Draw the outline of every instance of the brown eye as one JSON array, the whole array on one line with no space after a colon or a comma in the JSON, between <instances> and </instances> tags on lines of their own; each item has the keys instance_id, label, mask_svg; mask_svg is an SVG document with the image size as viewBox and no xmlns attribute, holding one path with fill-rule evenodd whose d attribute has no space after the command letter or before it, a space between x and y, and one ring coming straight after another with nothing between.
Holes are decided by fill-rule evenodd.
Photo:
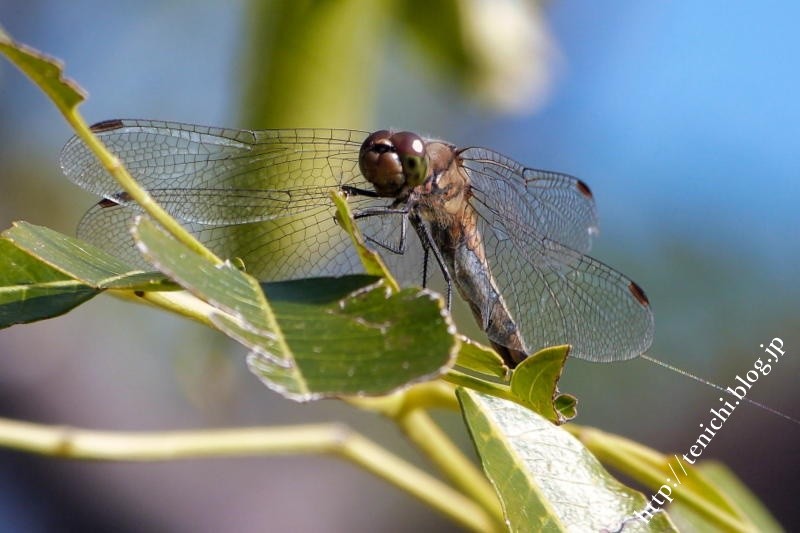
<instances>
[{"instance_id":1,"label":"brown eye","mask_svg":"<svg viewBox=\"0 0 800 533\"><path fill-rule=\"evenodd\" d=\"M400 132L393 135L391 139L394 145L400 160L407 184L412 187L419 185L426 179L427 175L428 165L424 142L420 136L411 132Z\"/></svg>"},{"instance_id":2,"label":"brown eye","mask_svg":"<svg viewBox=\"0 0 800 533\"><path fill-rule=\"evenodd\" d=\"M392 134L386 130L381 130L370 134L362 144L359 156L359 167L363 176L374 186L377 193L382 196L394 196L399 193L406 181L403 171L403 166L391 138Z\"/></svg>"}]
</instances>

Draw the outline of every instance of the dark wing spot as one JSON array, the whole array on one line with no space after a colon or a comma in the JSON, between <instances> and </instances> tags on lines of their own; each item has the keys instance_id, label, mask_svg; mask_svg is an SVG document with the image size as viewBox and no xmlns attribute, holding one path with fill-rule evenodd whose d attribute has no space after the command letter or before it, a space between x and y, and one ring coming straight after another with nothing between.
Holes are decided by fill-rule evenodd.
<instances>
[{"instance_id":1,"label":"dark wing spot","mask_svg":"<svg viewBox=\"0 0 800 533\"><path fill-rule=\"evenodd\" d=\"M123 127L123 123L122 120L117 119L108 120L99 122L91 126L90 129L92 132L97 133L118 129Z\"/></svg>"},{"instance_id":2,"label":"dark wing spot","mask_svg":"<svg viewBox=\"0 0 800 533\"><path fill-rule=\"evenodd\" d=\"M103 208L107 208L116 206L125 203L129 203L133 201L132 197L128 193L123 191L113 194L111 198L105 198L98 202L99 207Z\"/></svg>"},{"instance_id":3,"label":"dark wing spot","mask_svg":"<svg viewBox=\"0 0 800 533\"><path fill-rule=\"evenodd\" d=\"M101 208L108 208L120 205L119 203L111 199L105 198L103 200L99 201L97 205Z\"/></svg>"},{"instance_id":4,"label":"dark wing spot","mask_svg":"<svg viewBox=\"0 0 800 533\"><path fill-rule=\"evenodd\" d=\"M579 192L590 199L593 198L593 194L592 194L591 190L587 184L581 180L577 180L577 184L576 186Z\"/></svg>"},{"instance_id":5,"label":"dark wing spot","mask_svg":"<svg viewBox=\"0 0 800 533\"><path fill-rule=\"evenodd\" d=\"M639 303L644 306L649 308L649 301L646 295L643 290L639 285L632 281L631 281L628 287L630 292Z\"/></svg>"}]
</instances>

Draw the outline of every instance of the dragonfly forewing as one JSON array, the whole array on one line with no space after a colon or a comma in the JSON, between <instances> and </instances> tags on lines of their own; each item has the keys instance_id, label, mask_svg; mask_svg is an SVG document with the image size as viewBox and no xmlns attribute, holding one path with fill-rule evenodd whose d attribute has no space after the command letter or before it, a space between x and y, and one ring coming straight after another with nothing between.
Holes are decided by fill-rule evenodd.
<instances>
[{"instance_id":1,"label":"dragonfly forewing","mask_svg":"<svg viewBox=\"0 0 800 533\"><path fill-rule=\"evenodd\" d=\"M180 220L216 253L224 257L240 257L251 272L265 280L284 279L315 275L338 275L360 271L355 255L347 247L347 239L334 222L329 193L343 185L365 187L369 185L358 172L358 152L366 133L352 130L320 129L296 129L255 131L226 129L168 122L136 120L113 120L92 127L100 139L124 164L134 178L172 215ZM115 202L101 202L85 215L77 231L79 236L143 268L147 267L132 247L129 230L133 217L141 212L132 204L118 206L119 186L80 140L74 136L64 147L61 157L62 169L69 178L86 189ZM375 198L356 198L354 208L379 204Z\"/></svg>"},{"instance_id":2,"label":"dragonfly forewing","mask_svg":"<svg viewBox=\"0 0 800 533\"><path fill-rule=\"evenodd\" d=\"M162 191L159 199L186 220L213 223L223 218L230 222L254 221L253 211L258 208L277 211L282 214L295 205L302 210L308 197L319 198L327 191L346 184L356 186L368 185L358 172L358 149L367 133L350 130L304 129L252 131L215 128L178 123L136 120L117 120L99 124L96 135L122 162L136 181L149 191ZM61 167L66 176L82 187L105 198L113 198L120 187L79 138L74 136L61 151ZM188 195L192 196L186 203L182 200Z\"/></svg>"}]
</instances>

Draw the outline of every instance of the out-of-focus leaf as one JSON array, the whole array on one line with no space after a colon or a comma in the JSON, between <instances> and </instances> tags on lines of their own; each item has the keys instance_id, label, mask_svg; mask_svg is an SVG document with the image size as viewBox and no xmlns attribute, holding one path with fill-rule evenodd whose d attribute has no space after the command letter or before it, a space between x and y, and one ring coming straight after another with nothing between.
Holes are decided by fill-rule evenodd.
<instances>
[{"instance_id":1,"label":"out-of-focus leaf","mask_svg":"<svg viewBox=\"0 0 800 533\"><path fill-rule=\"evenodd\" d=\"M512 375L511 382L511 393L520 398L535 411L551 421L560 424L572 419L576 416L577 399L571 395L559 393L557 385L564 367L570 349L570 345L563 345L543 349L536 353L531 355L518 365Z\"/></svg>"},{"instance_id":2,"label":"out-of-focus leaf","mask_svg":"<svg viewBox=\"0 0 800 533\"><path fill-rule=\"evenodd\" d=\"M730 469L717 461L703 461L696 464L692 472L699 472L704 482L707 486L703 493L707 493L724 495L727 501L726 505L736 510L736 514L748 518L750 522L743 526L749 530L764 532L780 532L784 530L781 526L763 505ZM676 496L672 504L668 507L670 515L682 530L702 532L715 532L720 530L719 523L714 522L699 513L685 502L680 496ZM714 487L708 491L708 486Z\"/></svg>"},{"instance_id":3,"label":"out-of-focus leaf","mask_svg":"<svg viewBox=\"0 0 800 533\"><path fill-rule=\"evenodd\" d=\"M0 27L0 51L18 68L33 80L55 103L63 111L73 108L82 102L85 98L85 92L73 81L62 77L63 67L59 61L23 44L14 42L8 34Z\"/></svg>"},{"instance_id":4,"label":"out-of-focus leaf","mask_svg":"<svg viewBox=\"0 0 800 533\"><path fill-rule=\"evenodd\" d=\"M387 21L388 6L368 0L341 0L334 2L314 0L270 0L250 2L248 17L250 41L244 59L247 92L242 109L243 122L252 128L309 127L362 127L370 122L376 96L374 84L380 65L378 58L383 49Z\"/></svg>"},{"instance_id":5,"label":"out-of-focus leaf","mask_svg":"<svg viewBox=\"0 0 800 533\"><path fill-rule=\"evenodd\" d=\"M703 528L707 530L748 531L753 530L755 526L748 517L726 493L724 487L712 481L696 466L690 465L674 456L668 456L631 440L593 428L583 427L576 431L576 435L587 448L605 464L614 468L649 488L653 494L662 491L681 509L692 510L681 514L684 519L690 518L694 527ZM661 507L668 502L666 497L658 496L662 503L654 507Z\"/></svg>"},{"instance_id":6,"label":"out-of-focus leaf","mask_svg":"<svg viewBox=\"0 0 800 533\"><path fill-rule=\"evenodd\" d=\"M535 2L522 2L514 0L437 0L433 1L406 0L395 3L397 18L403 22L404 33L419 45L421 59L428 62L434 75L455 81L458 88L471 93L485 104L501 111L510 112L530 111L542 102L550 84L552 62L557 53L542 16L540 6Z\"/></svg>"},{"instance_id":7,"label":"out-of-focus leaf","mask_svg":"<svg viewBox=\"0 0 800 533\"><path fill-rule=\"evenodd\" d=\"M248 361L250 368L269 387L294 400L309 400L327 396L367 394L374 395L385 394L413 383L434 378L451 367L458 349L458 342L441 298L423 290L409 289L394 294L382 280L367 276L341 279L328 278L282 283L268 303L257 281L229 265L215 266L167 236L146 219L141 219L133 233L140 248L153 264L198 297L220 310L210 318L219 329L251 349ZM269 284L266 288L268 296L274 285Z\"/></svg>"},{"instance_id":8,"label":"out-of-focus leaf","mask_svg":"<svg viewBox=\"0 0 800 533\"><path fill-rule=\"evenodd\" d=\"M463 83L469 81L476 71L475 59L465 45L467 40L464 25L466 15L464 11L470 6L458 0L404 0L394 3L395 14L410 38L417 42L423 59L429 62L434 72L446 78L451 78Z\"/></svg>"},{"instance_id":9,"label":"out-of-focus leaf","mask_svg":"<svg viewBox=\"0 0 800 533\"><path fill-rule=\"evenodd\" d=\"M665 513L658 513L647 523L634 517L646 504L645 496L624 486L610 475L584 446L568 433L535 413L516 403L460 388L457 393L471 436L486 472L501 500L511 531L618 531L624 523L624 531L676 531Z\"/></svg>"},{"instance_id":10,"label":"out-of-focus leaf","mask_svg":"<svg viewBox=\"0 0 800 533\"><path fill-rule=\"evenodd\" d=\"M697 466L707 479L722 491L741 511L744 515L748 517L757 530L762 532L777 531L782 531L781 526L758 499L727 466L716 461L703 461Z\"/></svg>"}]
</instances>

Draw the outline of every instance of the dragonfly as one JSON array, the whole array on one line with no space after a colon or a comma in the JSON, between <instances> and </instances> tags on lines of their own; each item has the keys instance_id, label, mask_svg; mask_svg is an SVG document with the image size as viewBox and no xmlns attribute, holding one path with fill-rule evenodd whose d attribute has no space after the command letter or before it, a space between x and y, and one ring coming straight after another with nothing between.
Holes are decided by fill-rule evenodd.
<instances>
[{"instance_id":1,"label":"dragonfly","mask_svg":"<svg viewBox=\"0 0 800 533\"><path fill-rule=\"evenodd\" d=\"M219 256L242 259L247 271L263 282L364 272L357 254L335 219L330 193L338 189L346 194L360 231L402 279L427 286L433 273L440 272L446 285L448 309L453 288L468 305L476 321L508 366L514 367L531 354L546 346L570 344L572 356L595 362L612 362L636 358L651 346L654 328L653 313L643 289L629 278L587 254L597 230L596 205L588 184L568 174L526 167L502 154L483 147L458 148L454 144L404 131L380 130L372 133L345 129L282 129L251 131L160 121L114 119L96 124L91 129L153 198ZM141 262L129 231L134 216L141 212L80 140L73 136L64 147L60 161L64 175L84 189L103 197L79 222L78 237L132 263Z\"/></svg>"}]
</instances>

